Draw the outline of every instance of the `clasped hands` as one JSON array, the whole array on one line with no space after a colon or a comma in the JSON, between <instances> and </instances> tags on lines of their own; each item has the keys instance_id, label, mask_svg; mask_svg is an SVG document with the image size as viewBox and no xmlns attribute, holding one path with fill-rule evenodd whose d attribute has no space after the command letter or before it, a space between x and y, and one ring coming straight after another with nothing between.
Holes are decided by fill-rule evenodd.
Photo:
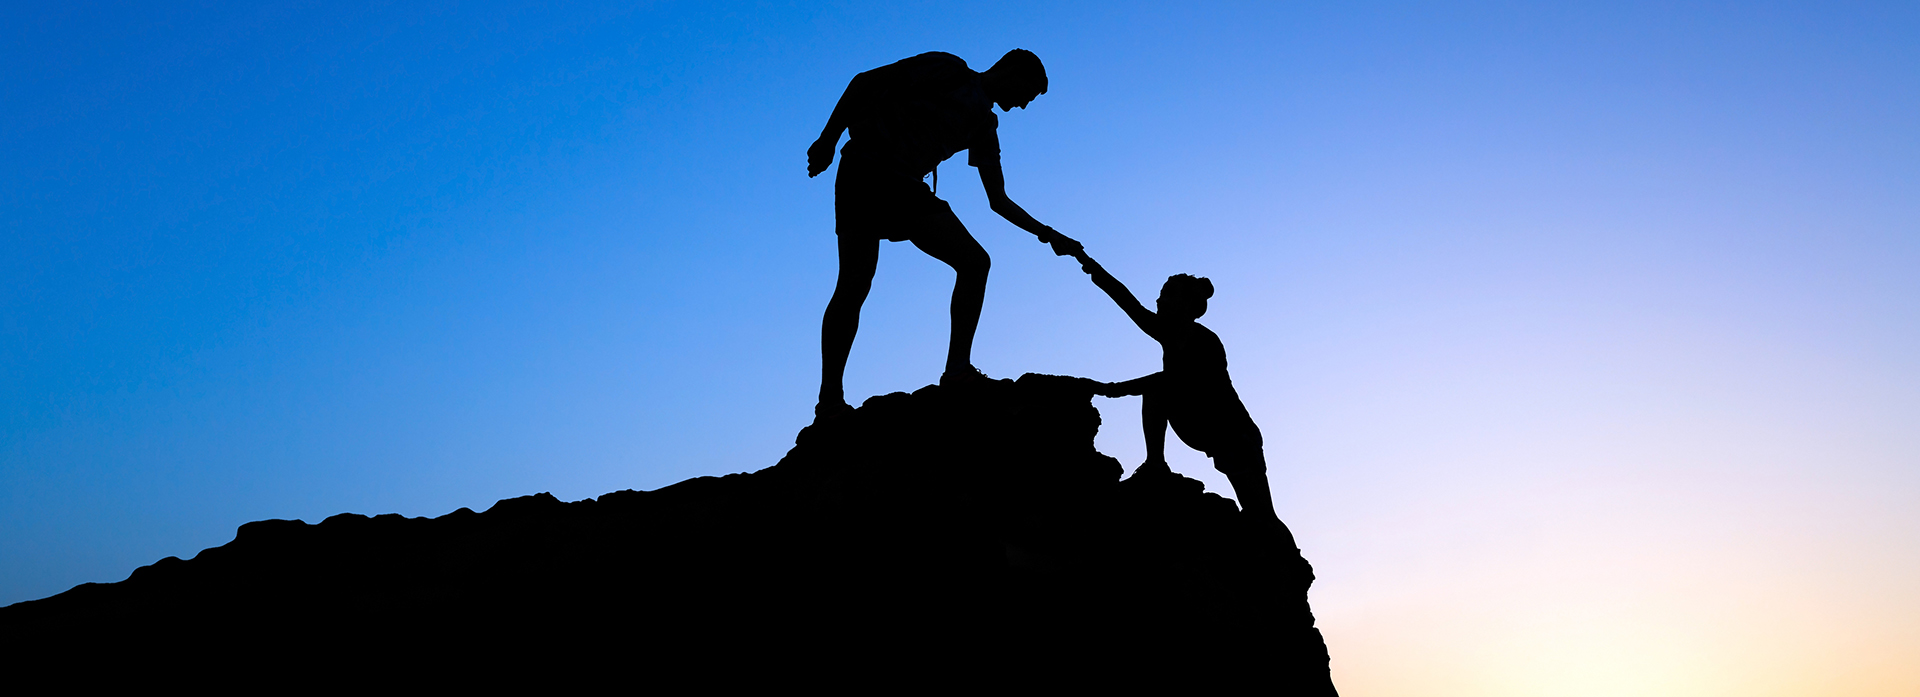
<instances>
[{"instance_id":1,"label":"clasped hands","mask_svg":"<svg viewBox=\"0 0 1920 697\"><path fill-rule=\"evenodd\" d=\"M1045 232L1038 236L1041 242L1050 244L1056 256L1072 256L1078 259L1085 255L1081 243L1068 237L1049 226L1043 226Z\"/></svg>"}]
</instances>

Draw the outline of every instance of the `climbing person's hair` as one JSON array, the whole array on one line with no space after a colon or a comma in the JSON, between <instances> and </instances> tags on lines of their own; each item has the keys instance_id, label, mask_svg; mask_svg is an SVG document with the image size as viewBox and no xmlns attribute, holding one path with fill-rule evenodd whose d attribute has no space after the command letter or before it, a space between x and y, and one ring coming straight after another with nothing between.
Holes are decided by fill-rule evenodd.
<instances>
[{"instance_id":1,"label":"climbing person's hair","mask_svg":"<svg viewBox=\"0 0 1920 697\"><path fill-rule=\"evenodd\" d=\"M1173 301L1178 307L1169 309L1188 314L1194 319L1204 315L1207 309L1207 301L1215 293L1210 279L1184 274L1176 274L1168 278L1162 289L1162 299Z\"/></svg>"}]
</instances>

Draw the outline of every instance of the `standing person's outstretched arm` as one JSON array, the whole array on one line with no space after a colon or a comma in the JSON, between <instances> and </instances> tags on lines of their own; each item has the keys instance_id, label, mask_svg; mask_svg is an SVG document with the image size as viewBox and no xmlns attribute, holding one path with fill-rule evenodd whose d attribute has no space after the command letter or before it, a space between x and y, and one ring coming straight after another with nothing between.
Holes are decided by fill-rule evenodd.
<instances>
[{"instance_id":1,"label":"standing person's outstretched arm","mask_svg":"<svg viewBox=\"0 0 1920 697\"><path fill-rule=\"evenodd\" d=\"M1033 234L1043 243L1049 243L1057 256L1078 255L1082 249L1080 243L1039 222L1007 196L1003 171L997 162L979 165L978 170L992 210L1016 226Z\"/></svg>"},{"instance_id":2,"label":"standing person's outstretched arm","mask_svg":"<svg viewBox=\"0 0 1920 697\"><path fill-rule=\"evenodd\" d=\"M1146 309L1138 299L1121 283L1090 257L1083 252L1075 256L1081 263L1084 271L1090 274L1094 283L1111 297L1122 310L1147 334L1156 340L1161 340L1161 321L1157 314Z\"/></svg>"}]
</instances>

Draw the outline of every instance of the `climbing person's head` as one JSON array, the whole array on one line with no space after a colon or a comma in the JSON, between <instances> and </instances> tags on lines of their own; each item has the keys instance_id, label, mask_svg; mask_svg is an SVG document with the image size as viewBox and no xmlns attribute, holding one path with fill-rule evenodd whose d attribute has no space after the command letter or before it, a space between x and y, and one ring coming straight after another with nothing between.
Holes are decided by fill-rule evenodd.
<instances>
[{"instance_id":1,"label":"climbing person's head","mask_svg":"<svg viewBox=\"0 0 1920 697\"><path fill-rule=\"evenodd\" d=\"M1185 274L1169 276L1156 303L1158 314L1164 317L1189 320L1198 318L1207 312L1207 301L1215 291L1209 279Z\"/></svg>"},{"instance_id":2,"label":"climbing person's head","mask_svg":"<svg viewBox=\"0 0 1920 697\"><path fill-rule=\"evenodd\" d=\"M989 97L1005 111L1015 108L1023 108L1040 94L1047 93L1048 83L1044 67L1039 58L1032 52L1022 49L1012 49L984 73L989 77Z\"/></svg>"}]
</instances>

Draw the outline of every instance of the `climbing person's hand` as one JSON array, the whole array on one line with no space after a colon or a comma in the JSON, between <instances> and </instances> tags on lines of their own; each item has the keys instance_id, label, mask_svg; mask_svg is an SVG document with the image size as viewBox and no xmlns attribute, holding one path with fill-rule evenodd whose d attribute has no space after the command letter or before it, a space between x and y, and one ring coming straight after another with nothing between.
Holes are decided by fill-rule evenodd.
<instances>
[{"instance_id":1,"label":"climbing person's hand","mask_svg":"<svg viewBox=\"0 0 1920 697\"><path fill-rule=\"evenodd\" d=\"M837 138L830 139L824 136L814 142L808 151L808 177L813 177L825 171L831 164L834 158L834 150Z\"/></svg>"}]
</instances>

